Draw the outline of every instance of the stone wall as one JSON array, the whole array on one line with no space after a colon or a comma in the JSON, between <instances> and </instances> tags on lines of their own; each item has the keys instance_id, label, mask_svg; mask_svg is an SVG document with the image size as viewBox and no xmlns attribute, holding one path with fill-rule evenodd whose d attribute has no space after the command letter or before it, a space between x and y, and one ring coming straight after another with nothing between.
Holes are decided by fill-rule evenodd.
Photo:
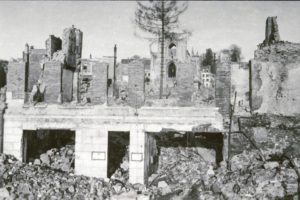
<instances>
[{"instance_id":1,"label":"stone wall","mask_svg":"<svg viewBox=\"0 0 300 200\"><path fill-rule=\"evenodd\" d=\"M144 71L144 66L142 62L133 62L129 64L128 69L128 97L129 97L128 101L129 105L135 107L139 107L143 105L145 99L144 95L145 90Z\"/></svg>"},{"instance_id":2,"label":"stone wall","mask_svg":"<svg viewBox=\"0 0 300 200\"><path fill-rule=\"evenodd\" d=\"M61 50L62 46L62 40L58 37L53 36L55 35L50 35L48 39L47 39L45 43L46 47L47 54L48 58L52 59L54 52L59 51L57 50Z\"/></svg>"},{"instance_id":3,"label":"stone wall","mask_svg":"<svg viewBox=\"0 0 300 200\"><path fill-rule=\"evenodd\" d=\"M93 62L92 65L92 71L93 75L92 79L90 83L90 87L88 89L87 98L90 98L91 103L94 104L102 104L106 102L107 96L107 85L108 69L108 65L105 63Z\"/></svg>"},{"instance_id":4,"label":"stone wall","mask_svg":"<svg viewBox=\"0 0 300 200\"><path fill-rule=\"evenodd\" d=\"M46 50L44 49L31 49L29 55L29 62L28 81L28 92L31 92L34 85L37 84L38 81L40 77L42 70L42 66L44 58L45 60Z\"/></svg>"},{"instance_id":5,"label":"stone wall","mask_svg":"<svg viewBox=\"0 0 300 200\"><path fill-rule=\"evenodd\" d=\"M73 97L73 80L74 72L71 70L64 68L63 67L62 74L62 81L61 79L62 85L62 102L71 102Z\"/></svg>"},{"instance_id":6,"label":"stone wall","mask_svg":"<svg viewBox=\"0 0 300 200\"><path fill-rule=\"evenodd\" d=\"M266 21L266 26L265 31L266 29L265 36L264 45L269 45L277 42L280 41L280 37L278 27L277 20L277 16L273 17L268 17Z\"/></svg>"},{"instance_id":7,"label":"stone wall","mask_svg":"<svg viewBox=\"0 0 300 200\"><path fill-rule=\"evenodd\" d=\"M24 98L24 94L25 70L25 63L23 62L16 62L12 61L8 64L7 83L7 91L12 93L12 98L15 99L22 99Z\"/></svg>"},{"instance_id":8,"label":"stone wall","mask_svg":"<svg viewBox=\"0 0 300 200\"><path fill-rule=\"evenodd\" d=\"M251 96L252 111L259 113L267 113L281 115L295 115L300 113L300 87L299 83L300 69L300 44L285 42L281 42L269 46L263 47L255 51L255 57L251 62L251 89L252 87Z\"/></svg>"},{"instance_id":9,"label":"stone wall","mask_svg":"<svg viewBox=\"0 0 300 200\"><path fill-rule=\"evenodd\" d=\"M216 72L215 81L216 81L215 86L215 98L216 106L220 108L220 112L223 116L225 119L229 117L230 106L231 94L231 67L230 63L218 63L216 68Z\"/></svg>"},{"instance_id":10,"label":"stone wall","mask_svg":"<svg viewBox=\"0 0 300 200\"><path fill-rule=\"evenodd\" d=\"M43 74L43 83L45 84L46 90L45 88L44 98L46 103L60 103L61 101L61 90L62 86L61 85L62 69L62 65L60 62L56 61L50 61L45 63L45 66Z\"/></svg>"},{"instance_id":11,"label":"stone wall","mask_svg":"<svg viewBox=\"0 0 300 200\"><path fill-rule=\"evenodd\" d=\"M195 72L196 74L196 70L195 66L189 63L178 63L177 66L176 78L176 82L175 95L177 96L178 100L178 105L181 106L191 106L192 104L191 100L194 90L194 85L193 87Z\"/></svg>"},{"instance_id":12,"label":"stone wall","mask_svg":"<svg viewBox=\"0 0 300 200\"><path fill-rule=\"evenodd\" d=\"M63 33L62 46L62 50L63 52L66 56L66 63L67 67L75 69L77 66L77 60L81 58L82 50L82 36L83 36L82 32L78 29L74 28L74 26L71 27L73 28L68 28L64 29Z\"/></svg>"}]
</instances>

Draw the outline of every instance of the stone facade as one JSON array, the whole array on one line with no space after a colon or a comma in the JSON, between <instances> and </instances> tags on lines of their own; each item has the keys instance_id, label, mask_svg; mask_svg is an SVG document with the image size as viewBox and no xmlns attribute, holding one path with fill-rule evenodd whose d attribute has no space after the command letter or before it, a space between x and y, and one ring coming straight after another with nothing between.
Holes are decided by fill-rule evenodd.
<instances>
[{"instance_id":1,"label":"stone facade","mask_svg":"<svg viewBox=\"0 0 300 200\"><path fill-rule=\"evenodd\" d=\"M25 62L21 62L9 62L8 66L7 81L7 91L10 92L11 92L13 100L14 99L24 99L24 95L25 87L24 82L25 84Z\"/></svg>"},{"instance_id":2,"label":"stone facade","mask_svg":"<svg viewBox=\"0 0 300 200\"><path fill-rule=\"evenodd\" d=\"M224 117L224 118L228 120L229 118L230 109L231 93L231 64L226 62L222 63L218 63L216 69L215 98L216 106L220 108L220 112Z\"/></svg>"},{"instance_id":3,"label":"stone facade","mask_svg":"<svg viewBox=\"0 0 300 200\"><path fill-rule=\"evenodd\" d=\"M91 176L106 178L107 174L107 145L108 131L130 131L130 144L129 153L130 157L129 166L129 179L131 183L145 183L147 169L144 162L148 160L151 153L147 152L146 136L145 132L160 132L164 128L182 131L191 131L200 124L210 124L214 131L223 131L222 126L222 117L216 108L195 108L191 107L181 108L144 108L138 109L138 115L135 114L136 109L128 107L121 107L85 106L81 107L77 106L50 105L41 107L35 107L23 108L23 102L8 98L8 106L4 118L5 122L4 127L5 136L4 139L4 153L12 154L22 161L22 139L24 130L50 129L67 129L75 131L76 135L75 152L76 156L75 161L75 173Z\"/></svg>"},{"instance_id":4,"label":"stone facade","mask_svg":"<svg viewBox=\"0 0 300 200\"><path fill-rule=\"evenodd\" d=\"M187 57L186 40L169 40L166 44L166 64L164 80L165 86L165 98L175 102L170 106L154 105L146 104L145 85L145 64L139 61L134 61L119 66L116 79L120 88L119 93L119 98L112 101L123 101L119 104L109 104L108 86L109 74L108 63L102 62L96 59L81 59L82 43L82 31L73 27L64 30L62 41L62 51L59 47L59 39L51 36L46 43L46 50L35 50L28 47L23 62L11 62L8 72L7 109L4 116L4 153L12 154L22 160L25 154L24 141L24 131L47 130L70 130L75 132L75 173L91 176L106 178L108 165L108 147L109 143L108 132L129 132L129 182L134 183L147 183L147 179L151 172L151 160L155 151L155 139L149 133L155 133L159 134L166 130L175 130L179 132L193 132L201 126L211 127L202 131L223 133L223 116L219 113L219 109L213 105L209 106L194 106L193 101L193 94L200 88L194 87L198 69L196 56L192 62ZM29 92L25 87L33 85L36 90L32 90L32 96L42 96L37 102L32 98L24 104L24 91ZM121 93L125 91L126 95L123 100ZM152 102L159 101L156 96ZM30 74L34 68L36 73Z\"/></svg>"},{"instance_id":5,"label":"stone facade","mask_svg":"<svg viewBox=\"0 0 300 200\"><path fill-rule=\"evenodd\" d=\"M61 101L61 93L62 87L61 83L62 71L62 67L63 67L61 63L57 61L48 61L50 62L46 62L45 65L43 73L43 78L42 82L46 85L44 96L45 102L53 104L62 102Z\"/></svg>"},{"instance_id":6,"label":"stone facade","mask_svg":"<svg viewBox=\"0 0 300 200\"><path fill-rule=\"evenodd\" d=\"M251 63L251 69L252 75L251 84L252 110L259 113L268 113L282 115L295 115L300 112L300 95L300 88L298 82L298 77L300 73L300 44L285 42L283 42L260 48L255 51L255 56Z\"/></svg>"}]
</instances>

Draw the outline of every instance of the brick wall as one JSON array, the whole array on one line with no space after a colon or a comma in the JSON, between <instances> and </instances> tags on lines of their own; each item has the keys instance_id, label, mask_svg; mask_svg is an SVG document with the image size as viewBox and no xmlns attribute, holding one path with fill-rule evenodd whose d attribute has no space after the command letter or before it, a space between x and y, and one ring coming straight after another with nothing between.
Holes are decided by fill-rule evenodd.
<instances>
[{"instance_id":1,"label":"brick wall","mask_svg":"<svg viewBox=\"0 0 300 200\"><path fill-rule=\"evenodd\" d=\"M142 62L133 62L129 64L128 69L128 90L129 102L128 100L129 105L134 107L138 107L143 105L145 99L144 96L145 87L144 78L144 66Z\"/></svg>"},{"instance_id":2,"label":"brick wall","mask_svg":"<svg viewBox=\"0 0 300 200\"><path fill-rule=\"evenodd\" d=\"M9 62L8 66L7 81L7 90L8 92L12 92L12 98L15 99L23 99L24 97L24 93L25 75L25 63L23 62Z\"/></svg>"},{"instance_id":3,"label":"brick wall","mask_svg":"<svg viewBox=\"0 0 300 200\"><path fill-rule=\"evenodd\" d=\"M90 83L90 87L88 89L87 97L90 98L92 104L102 104L106 102L107 96L107 81L108 71L108 67L106 63L92 62L92 79Z\"/></svg>"},{"instance_id":4,"label":"brick wall","mask_svg":"<svg viewBox=\"0 0 300 200\"><path fill-rule=\"evenodd\" d=\"M58 61L50 61L45 63L45 66L43 74L43 82L45 85L46 86L44 100L48 103L58 103L60 102L61 90L61 86L62 68L62 64Z\"/></svg>"},{"instance_id":5,"label":"brick wall","mask_svg":"<svg viewBox=\"0 0 300 200\"><path fill-rule=\"evenodd\" d=\"M229 117L230 102L231 92L230 87L231 89L231 68L230 63L218 63L216 68L216 72L215 81L216 81L215 86L215 98L216 106L220 108L220 113L225 117Z\"/></svg>"}]
</instances>

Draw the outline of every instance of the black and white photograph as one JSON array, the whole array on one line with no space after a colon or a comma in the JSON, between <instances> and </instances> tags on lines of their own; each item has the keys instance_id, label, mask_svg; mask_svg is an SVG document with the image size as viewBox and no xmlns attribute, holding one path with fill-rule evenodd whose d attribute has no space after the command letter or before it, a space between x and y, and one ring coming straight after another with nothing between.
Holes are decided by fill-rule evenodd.
<instances>
[{"instance_id":1,"label":"black and white photograph","mask_svg":"<svg viewBox=\"0 0 300 200\"><path fill-rule=\"evenodd\" d=\"M300 1L222 1L136 0L110 1L44 0L0 1L0 200L300 200Z\"/></svg>"}]
</instances>

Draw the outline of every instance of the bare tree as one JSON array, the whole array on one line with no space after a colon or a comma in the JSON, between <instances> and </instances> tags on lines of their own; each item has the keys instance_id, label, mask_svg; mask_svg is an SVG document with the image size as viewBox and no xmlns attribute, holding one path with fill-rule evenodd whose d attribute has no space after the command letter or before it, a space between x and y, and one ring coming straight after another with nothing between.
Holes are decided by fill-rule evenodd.
<instances>
[{"instance_id":1,"label":"bare tree","mask_svg":"<svg viewBox=\"0 0 300 200\"><path fill-rule=\"evenodd\" d=\"M160 89L159 98L162 99L163 89L163 83L164 61L164 42L166 38L172 37L174 32L178 27L178 20L180 15L186 10L188 5L187 2L179 2L175 0L169 0L171 1L163 0L151 0L148 2L143 2L137 1L137 7L135 13L135 24L143 31L151 34L157 36L160 43L161 53L161 60L160 83Z\"/></svg>"}]
</instances>

